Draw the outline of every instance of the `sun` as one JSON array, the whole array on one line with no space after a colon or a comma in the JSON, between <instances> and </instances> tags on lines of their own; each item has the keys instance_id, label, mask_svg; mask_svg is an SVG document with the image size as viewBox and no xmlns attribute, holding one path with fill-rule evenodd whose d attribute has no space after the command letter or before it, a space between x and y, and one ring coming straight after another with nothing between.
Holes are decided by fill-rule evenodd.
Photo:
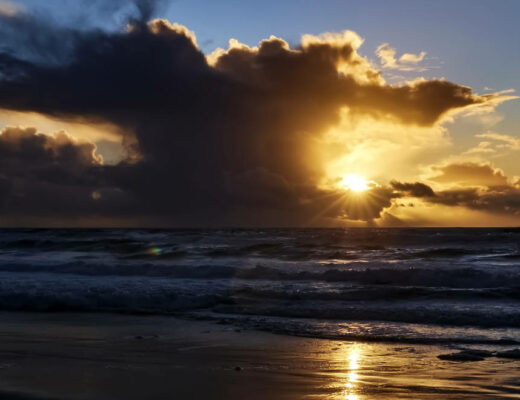
<instances>
[{"instance_id":1,"label":"sun","mask_svg":"<svg viewBox=\"0 0 520 400\"><path fill-rule=\"evenodd\" d=\"M367 190L370 188L369 183L366 179L356 174L350 174L344 176L340 182L340 186L346 190L351 190L355 192L362 192Z\"/></svg>"}]
</instances>

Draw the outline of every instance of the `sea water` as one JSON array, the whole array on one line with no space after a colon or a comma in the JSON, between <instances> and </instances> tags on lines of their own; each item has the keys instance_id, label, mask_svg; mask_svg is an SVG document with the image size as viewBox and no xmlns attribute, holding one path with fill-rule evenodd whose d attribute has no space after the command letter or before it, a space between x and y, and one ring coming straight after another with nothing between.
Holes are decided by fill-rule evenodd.
<instances>
[{"instance_id":1,"label":"sea water","mask_svg":"<svg viewBox=\"0 0 520 400\"><path fill-rule=\"evenodd\" d=\"M520 229L393 229L365 228L361 229L230 229L212 230L190 229L163 230L145 229L0 229L0 309L14 311L64 311L174 315L189 318L208 319L252 329L266 330L284 334L344 340L471 344L493 346L518 346L520 339Z\"/></svg>"}]
</instances>

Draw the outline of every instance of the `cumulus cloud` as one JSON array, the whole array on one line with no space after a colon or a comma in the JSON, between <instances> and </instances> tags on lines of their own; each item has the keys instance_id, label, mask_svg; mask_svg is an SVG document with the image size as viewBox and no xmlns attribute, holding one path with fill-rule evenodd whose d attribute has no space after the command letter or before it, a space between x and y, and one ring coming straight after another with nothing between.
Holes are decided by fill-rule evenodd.
<instances>
[{"instance_id":1,"label":"cumulus cloud","mask_svg":"<svg viewBox=\"0 0 520 400\"><path fill-rule=\"evenodd\" d=\"M26 128L8 127L0 132L0 178L2 182L2 200L1 211L9 214L26 213L65 212L72 211L76 214L76 207L85 212L84 201L76 202L83 195L88 196L91 191L102 182L97 170L102 164L102 160L95 155L95 146L90 143L77 141L62 131L51 136L37 132L36 128Z\"/></svg>"},{"instance_id":2,"label":"cumulus cloud","mask_svg":"<svg viewBox=\"0 0 520 400\"><path fill-rule=\"evenodd\" d=\"M447 184L465 186L483 186L492 187L497 186L499 187L508 185L508 181L502 170L495 168L490 164L481 164L469 162L464 163L454 163L439 167L433 167L433 170L439 174L429 179L432 181Z\"/></svg>"},{"instance_id":3,"label":"cumulus cloud","mask_svg":"<svg viewBox=\"0 0 520 400\"><path fill-rule=\"evenodd\" d=\"M59 132L52 135L47 135L37 132L37 128L29 127L25 128L19 127L8 127L0 131L0 165L11 173L18 175L30 174L36 170L38 179L47 179L39 173L49 168L58 167L63 169L63 173L73 173L79 169L85 169L103 164L101 157L95 155L96 148L92 143L79 141L64 132ZM52 174L47 174L49 179L56 179Z\"/></svg>"},{"instance_id":4,"label":"cumulus cloud","mask_svg":"<svg viewBox=\"0 0 520 400\"><path fill-rule=\"evenodd\" d=\"M382 43L376 50L376 54L380 60L382 67L386 69L394 69L404 71L422 71L426 70L426 67L420 66L418 64L423 61L427 54L426 52L422 51L418 54L406 53L402 54L397 60L396 55L396 50L387 43Z\"/></svg>"},{"instance_id":5,"label":"cumulus cloud","mask_svg":"<svg viewBox=\"0 0 520 400\"><path fill-rule=\"evenodd\" d=\"M84 225L91 223L95 226L103 216L110 216L111 220L135 215L135 210L140 204L114 184L107 173L101 157L95 155L96 147L92 143L74 138L64 132L47 135L32 127L8 127L0 131L0 221L2 225L24 226L41 225L62 226L66 224L77 223L79 219L85 219Z\"/></svg>"},{"instance_id":6,"label":"cumulus cloud","mask_svg":"<svg viewBox=\"0 0 520 400\"><path fill-rule=\"evenodd\" d=\"M75 142L65 134L46 136L34 130L5 131L2 135L8 157L1 165L2 188L12 195L23 193L25 201L4 203L3 213L30 211L51 215L64 207L72 214L109 217L116 214L167 225L256 224L269 225L299 225L311 221L321 225L337 219L368 221L379 218L400 193L417 193L418 188L373 187L361 198L336 188L320 186L325 170L317 144L331 127L338 125L345 109L352 118L368 118L421 128L432 127L448 114L499 100L500 94L476 95L470 88L443 80L420 80L397 86L388 85L369 61L357 53L363 39L349 30L338 34L305 35L299 45L292 47L282 39L272 36L253 48L232 40L228 49L221 49L206 57L198 47L195 34L183 26L159 19L147 21L154 12L152 1L136 1L138 13L131 18L126 32L110 32L60 27L31 15L11 16L0 19L5 49L0 51L0 108L20 112L33 112L60 119L118 126L127 158L116 165L102 165L93 144ZM412 64L423 55L403 58L400 62ZM52 191L58 193L53 202L39 200L50 199Z\"/></svg>"},{"instance_id":7,"label":"cumulus cloud","mask_svg":"<svg viewBox=\"0 0 520 400\"><path fill-rule=\"evenodd\" d=\"M431 180L436 182L449 183L451 188L435 191L431 186L420 182L411 183L392 181L391 185L399 197L417 197L427 204L441 205L452 207L461 207L467 209L495 214L510 215L511 217L520 215L520 187L516 184L509 183L507 178L502 171L489 164L465 163L461 164L450 164L436 169L442 173Z\"/></svg>"}]
</instances>

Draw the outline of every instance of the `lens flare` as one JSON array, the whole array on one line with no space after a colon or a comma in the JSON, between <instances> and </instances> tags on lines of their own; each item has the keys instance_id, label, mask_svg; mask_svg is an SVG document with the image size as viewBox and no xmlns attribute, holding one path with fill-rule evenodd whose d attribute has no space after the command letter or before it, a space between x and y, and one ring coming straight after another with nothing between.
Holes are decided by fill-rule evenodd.
<instances>
[{"instance_id":1,"label":"lens flare","mask_svg":"<svg viewBox=\"0 0 520 400\"><path fill-rule=\"evenodd\" d=\"M158 256L159 254L160 256L163 251L164 250L158 247L154 247L148 250L149 254Z\"/></svg>"}]
</instances>

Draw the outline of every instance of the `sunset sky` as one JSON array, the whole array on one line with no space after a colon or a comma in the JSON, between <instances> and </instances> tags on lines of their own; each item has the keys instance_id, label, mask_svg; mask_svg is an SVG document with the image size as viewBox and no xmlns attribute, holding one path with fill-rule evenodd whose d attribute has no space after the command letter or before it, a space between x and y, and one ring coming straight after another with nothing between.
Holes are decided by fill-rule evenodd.
<instances>
[{"instance_id":1,"label":"sunset sky","mask_svg":"<svg viewBox=\"0 0 520 400\"><path fill-rule=\"evenodd\" d=\"M485 1L375 1L269 1L257 2L188 0L162 1L0 0L0 226L299 226L520 226L520 56L517 30L520 2L515 0Z\"/></svg>"}]
</instances>

